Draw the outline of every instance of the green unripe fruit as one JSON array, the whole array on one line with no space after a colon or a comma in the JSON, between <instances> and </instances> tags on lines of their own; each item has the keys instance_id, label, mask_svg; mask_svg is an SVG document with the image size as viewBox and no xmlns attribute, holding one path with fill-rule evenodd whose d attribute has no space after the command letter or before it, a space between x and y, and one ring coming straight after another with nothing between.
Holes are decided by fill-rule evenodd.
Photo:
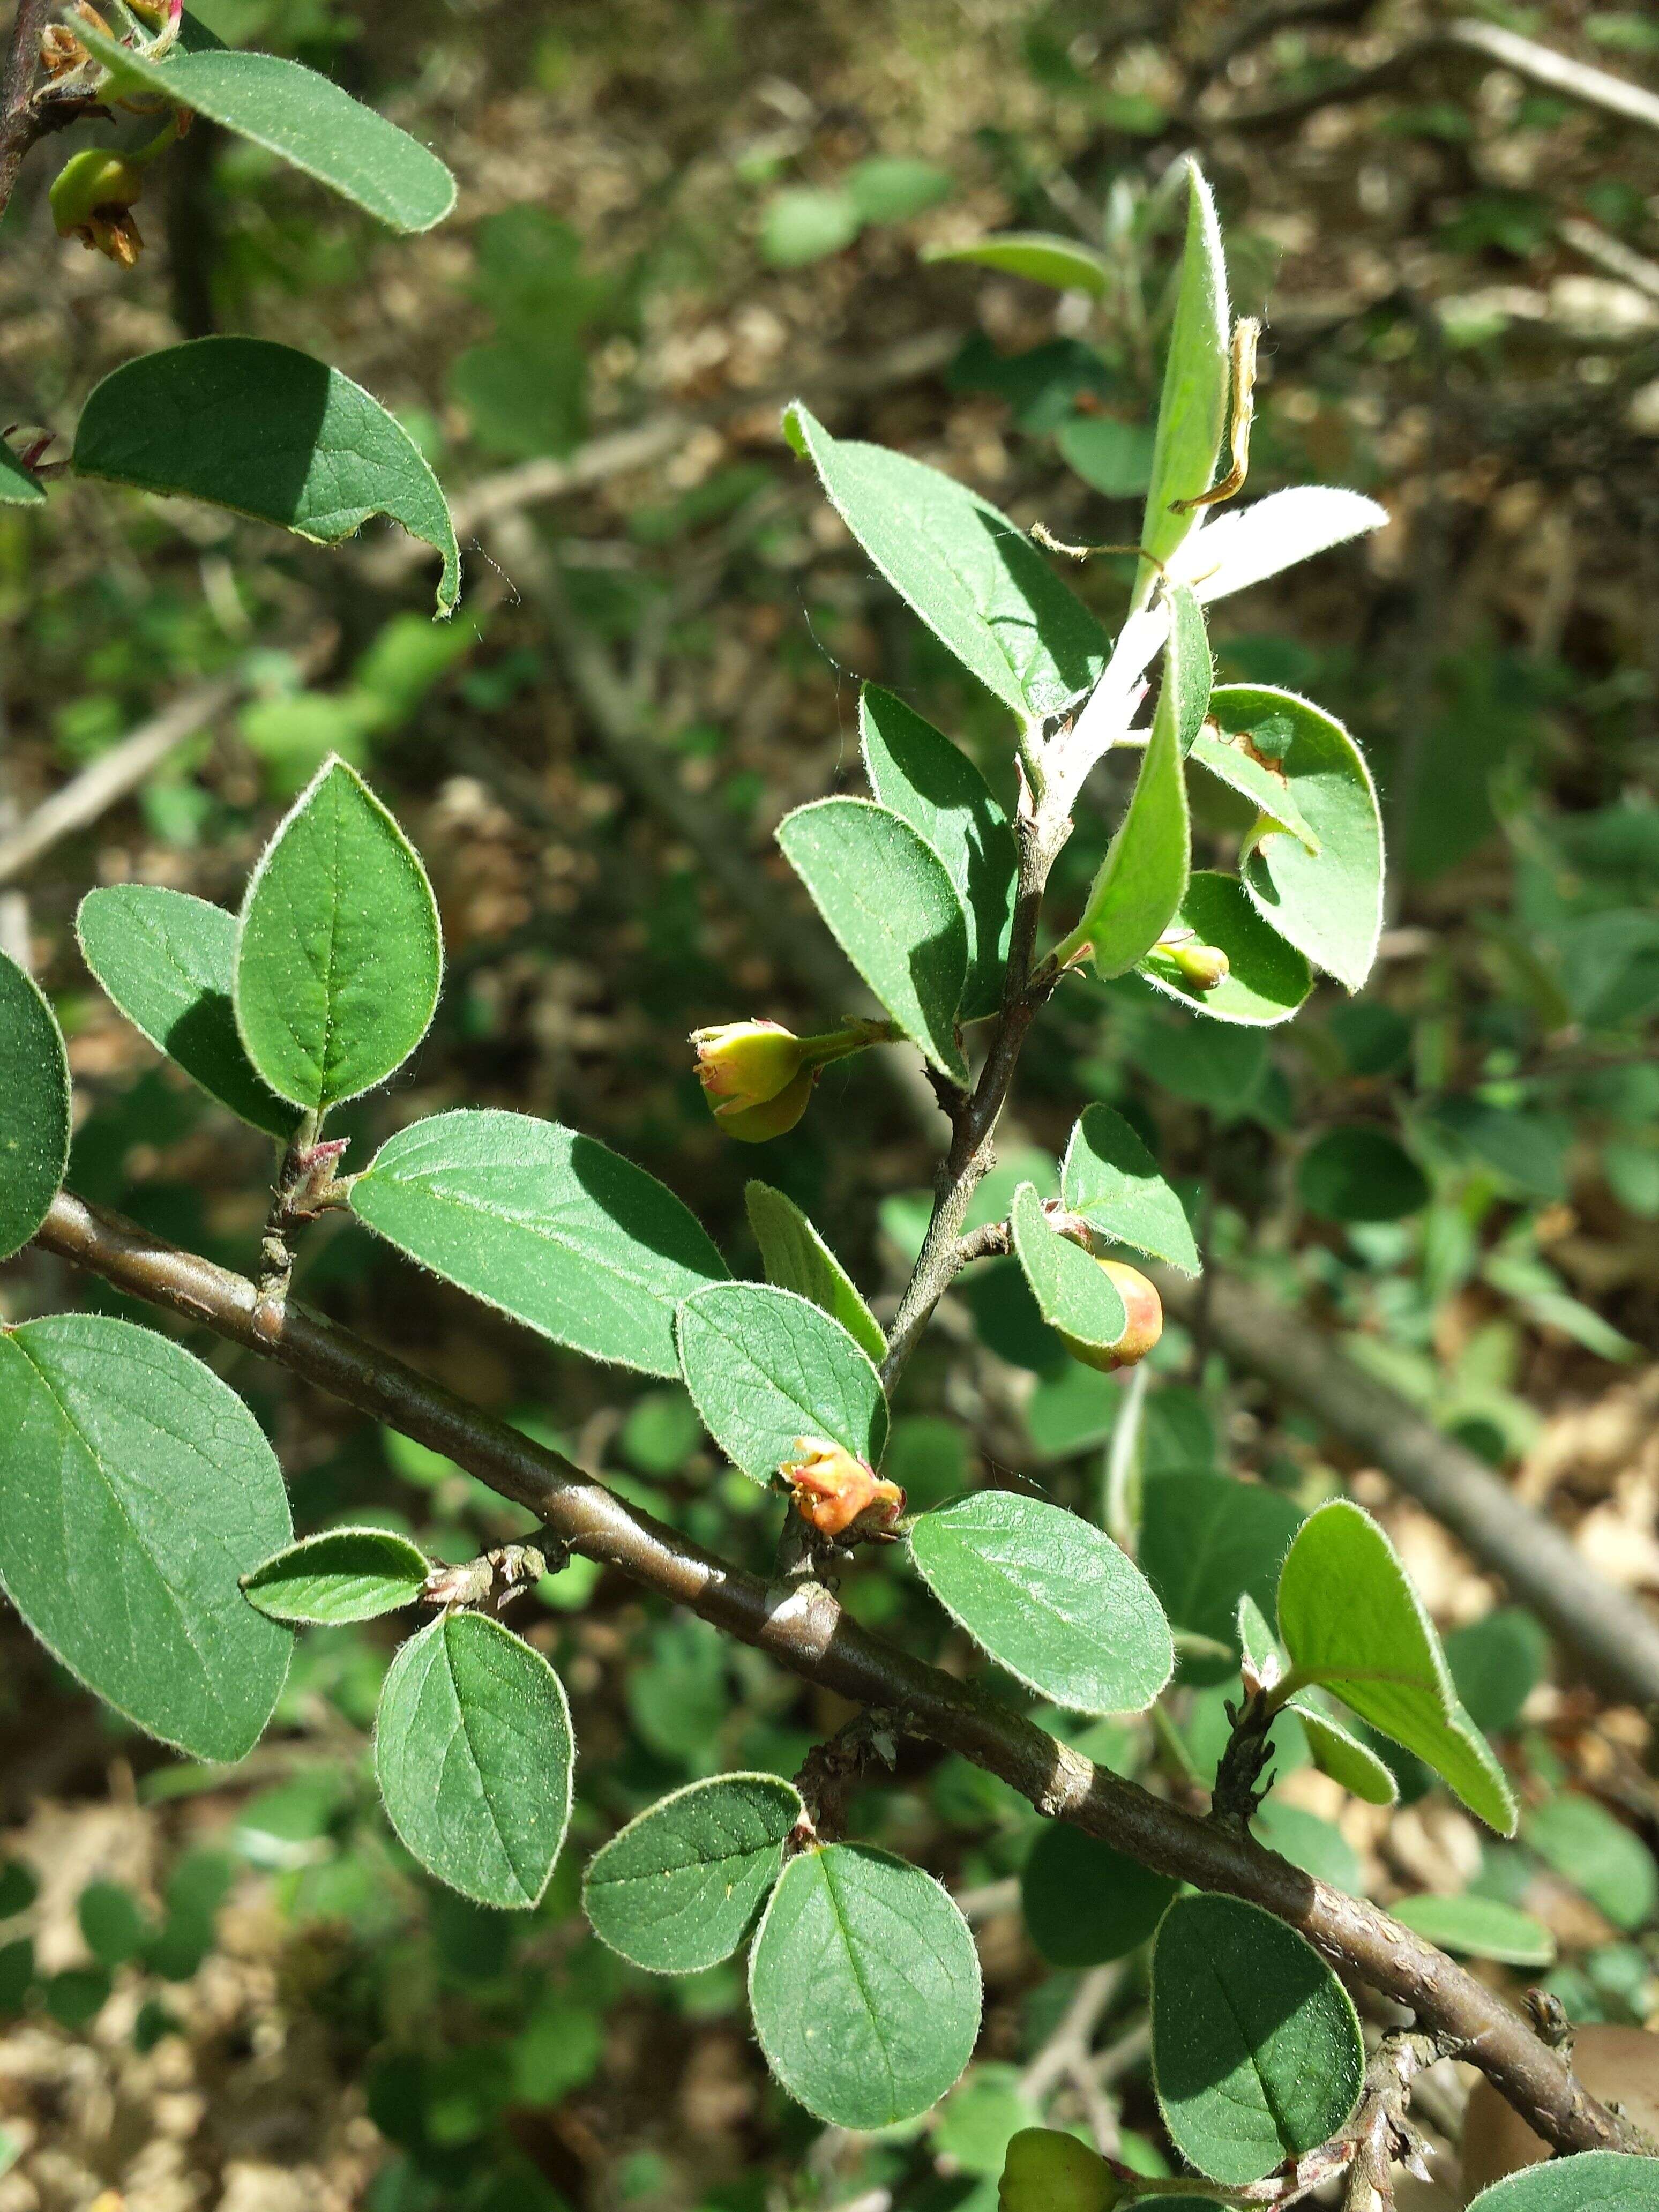
<instances>
[{"instance_id":1,"label":"green unripe fruit","mask_svg":"<svg viewBox=\"0 0 1659 2212\"><path fill-rule=\"evenodd\" d=\"M1073 2135L1048 2129L1030 2128L1015 2134L1007 2143L999 2194L999 2212L1110 2212L1121 2199L1121 2187L1103 2159Z\"/></svg>"},{"instance_id":2,"label":"green unripe fruit","mask_svg":"<svg viewBox=\"0 0 1659 2212\"><path fill-rule=\"evenodd\" d=\"M1061 1330L1058 1332L1067 1352L1081 1363L1104 1373L1139 1364L1158 1343L1163 1328L1163 1309L1156 1288L1139 1271L1124 1262L1099 1258L1097 1262L1117 1291L1125 1308L1126 1327L1123 1334L1113 1344L1101 1346Z\"/></svg>"},{"instance_id":3,"label":"green unripe fruit","mask_svg":"<svg viewBox=\"0 0 1659 2212\"><path fill-rule=\"evenodd\" d=\"M78 237L88 249L97 250L126 268L135 264L143 242L130 210L143 192L143 167L108 149L88 149L71 157L52 185L49 198L55 228L64 237Z\"/></svg>"}]
</instances>

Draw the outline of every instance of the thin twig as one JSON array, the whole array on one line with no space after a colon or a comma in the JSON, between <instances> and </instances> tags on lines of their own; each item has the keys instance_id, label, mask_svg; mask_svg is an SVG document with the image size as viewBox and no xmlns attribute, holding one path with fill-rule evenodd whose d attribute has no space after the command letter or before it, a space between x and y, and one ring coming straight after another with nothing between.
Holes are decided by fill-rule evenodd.
<instances>
[{"instance_id":1,"label":"thin twig","mask_svg":"<svg viewBox=\"0 0 1659 2212\"><path fill-rule=\"evenodd\" d=\"M1121 1985L1124 1971L1121 1962L1116 1961L1092 1968L1081 1977L1068 2008L1024 2069L1019 2087L1032 2104L1039 2105L1056 2086L1090 2056L1095 2032Z\"/></svg>"},{"instance_id":2,"label":"thin twig","mask_svg":"<svg viewBox=\"0 0 1659 2212\"><path fill-rule=\"evenodd\" d=\"M64 1192L55 1200L36 1242L120 1289L253 1351L438 1452L533 1512L551 1535L769 1655L811 1684L891 1715L896 1730L957 1752L1009 1784L1047 1817L1064 1820L1175 1879L1250 1899L1301 1930L1325 1958L1416 2014L1425 2028L1485 2071L1533 2129L1564 2152L1620 2146L1623 2124L1588 2095L1560 2058L1498 1995L1370 1903L1327 1887L1247 1837L1225 1832L1096 1764L970 1686L862 1629L820 1583L781 1592L641 1512L550 1449L296 1301L261 1305L253 1283Z\"/></svg>"}]
</instances>

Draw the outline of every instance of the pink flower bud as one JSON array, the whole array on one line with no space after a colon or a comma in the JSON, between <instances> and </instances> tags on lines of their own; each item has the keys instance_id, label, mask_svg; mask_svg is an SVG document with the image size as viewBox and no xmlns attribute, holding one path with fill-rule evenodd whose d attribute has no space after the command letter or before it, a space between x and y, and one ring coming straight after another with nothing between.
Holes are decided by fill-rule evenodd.
<instances>
[{"instance_id":1,"label":"pink flower bud","mask_svg":"<svg viewBox=\"0 0 1659 2212\"><path fill-rule=\"evenodd\" d=\"M1069 1354L1086 1364L1105 1373L1139 1364L1158 1342L1163 1328L1163 1310L1157 1289L1140 1271L1121 1261L1098 1258L1097 1263L1120 1293L1126 1312L1126 1328L1121 1336L1109 1346L1093 1344L1063 1331L1058 1331Z\"/></svg>"}]
</instances>

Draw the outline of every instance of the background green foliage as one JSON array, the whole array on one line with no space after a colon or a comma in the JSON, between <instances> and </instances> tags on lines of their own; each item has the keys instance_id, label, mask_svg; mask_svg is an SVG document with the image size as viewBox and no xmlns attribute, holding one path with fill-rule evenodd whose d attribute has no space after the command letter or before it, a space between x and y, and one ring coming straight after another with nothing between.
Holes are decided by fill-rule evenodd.
<instances>
[{"instance_id":1,"label":"background green foliage","mask_svg":"<svg viewBox=\"0 0 1659 2212\"><path fill-rule=\"evenodd\" d=\"M1395 518L1381 538L1226 603L1212 617L1218 683L1315 697L1362 738L1382 787L1395 902L1364 996L1324 987L1277 1035L1199 1021L1134 980L1069 985L1025 1064L1018 1123L972 1221L994 1221L1056 1167L1080 1108L1108 1102L1152 1146L1210 1254L1345 1346L1567 1523L1601 1561L1652 1579L1650 1522L1659 1000L1652 636L1659 310L1600 250L1658 254L1659 143L1464 58L1304 120L1293 111L1347 64L1341 34L1291 27L1206 80L1226 13L1194 3L1115 44L1097 10L841 0L807 9L412 7L357 16L329 0L222 0L202 11L232 44L252 40L335 76L443 154L462 182L451 225L390 235L246 141L199 120L139 210L149 250L130 278L58 239L45 218L50 148L27 175L0 240L7 420L70 432L99 380L145 348L232 332L302 346L394 410L451 494L671 412L685 423L635 463L529 510L529 521L478 527L465 597L447 627L428 621L437 562L329 550L204 509L67 479L44 505L0 508L0 622L7 641L1 806L21 812L207 676L234 676L238 702L31 878L0 926L25 933L70 1040L82 1117L73 1186L243 1269L252 1264L268 1152L159 1063L101 1001L75 943L79 894L93 881L159 884L229 907L281 814L334 750L373 775L431 868L452 956L437 1026L389 1091L344 1109L362 1167L405 1122L447 1109L534 1112L609 1144L662 1178L751 1273L744 1182L759 1170L824 1229L857 1284L890 1297L915 1249L933 1150L878 1060L831 1069L811 1113L763 1156L711 1126L683 1042L687 1030L749 1010L805 1028L838 1008L812 994L735 909L690 835L695 809L719 844L792 897L771 832L855 775L857 678L961 740L985 774L951 817L994 836L1013 799L1006 714L958 671L828 514L811 474L781 445L776 403L799 391L838 440L872 439L1066 538L1134 537L1153 460L1149 435L1181 211L1157 183L1194 102L1284 106L1282 123L1207 143L1239 310L1269 313L1252 483L1347 483ZM370 1729L398 1626L353 1622L307 1631L258 1752L228 1771L175 1760L99 1712L8 1614L0 2006L16 2047L46 2051L0 2120L33 2185L78 2203L107 2185L137 2191L119 2108L206 2191L240 2174L374 2210L611 2204L756 2211L889 2191L901 2212L986 2212L1008 2136L1043 2116L1110 2124L1132 2162L1171 2153L1143 2053L1133 2047L1092 2104L1076 2083L1027 2072L1082 1977L1121 1957L1094 2032L1103 2052L1142 2033L1148 1936L1162 1898L1125 1899L1127 1925L1054 1927L1078 1843L963 1761L907 1748L897 1774L854 1794L848 1832L939 1877L973 1906L988 1985L975 2070L925 2123L867 2141L823 2137L767 2079L748 2027L740 1960L664 1982L594 1941L578 1908L586 1856L665 1791L732 1769L792 1774L843 1713L579 1559L521 1601L514 1625L559 1666L581 1749L569 1844L533 1912L510 1917L451 1894L402 1850L376 1808ZM1477 1832L1410 1756L1382 1744L1405 1810L1372 1812L1329 1793L1281 1729L1282 1775L1262 1832L1286 1856L1383 1899L1442 1904L1420 1923L1543 1979L1580 2019L1640 2021L1657 2002L1653 1790L1644 1726L1549 1669L1541 1638L1417 1515L1388 1516L1448 1642L1457 1692L1523 1801L1518 1840ZM1208 1784L1236 1686L1242 1588L1273 1619L1274 1571L1299 1514L1355 1486L1369 1506L1387 1496L1314 1425L1173 1326L1157 1355L1133 1470L1142 1566L1182 1639L1172 1726L1042 1716L1081 1749L1177 1794ZM648 1326L627 1374L560 1349L589 1340L536 1312L533 1337L404 1266L389 1247L340 1221L313 1232L300 1288L531 1432L556 1441L650 1511L758 1567L769 1558L775 1513L720 1464ZM1067 1362L1013 1256L967 1279L894 1418L885 1473L934 1507L993 1474L1097 1518L1121 1385ZM375 1522L441 1559L512 1540L528 1521L445 1461L232 1359L228 1374L279 1446L298 1524ZM649 801L573 685L533 579L555 562L576 635L647 683ZM995 230L1089 232L1081 300L936 252ZM1653 82L1635 11L1562 4L1526 26L1583 57ZM861 1620L931 1649L937 1614L891 1560L859 1566L842 1594ZM1116 761L1078 816L1056 895L1080 912L1135 764ZM1231 867L1252 817L1220 778L1194 779L1194 866ZM65 1301L38 1260L8 1271L0 1310L15 1322ZM1101 561L1065 579L1115 626L1133 564ZM218 1084L257 1121L282 1111L217 1037ZM1307 827L1341 835L1327 775L1294 786ZM1190 1515L1238 1506L1236 1531L1201 1551ZM153 2116L182 2081L204 2104L190 2127ZM65 2105L58 2087L89 2069L116 2101Z\"/></svg>"}]
</instances>

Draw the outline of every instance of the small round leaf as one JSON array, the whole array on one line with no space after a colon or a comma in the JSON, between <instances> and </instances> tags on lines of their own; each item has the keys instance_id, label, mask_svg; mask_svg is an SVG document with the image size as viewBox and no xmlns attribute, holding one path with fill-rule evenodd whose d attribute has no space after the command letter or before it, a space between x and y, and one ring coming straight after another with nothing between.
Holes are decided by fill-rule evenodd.
<instances>
[{"instance_id":1,"label":"small round leaf","mask_svg":"<svg viewBox=\"0 0 1659 2212\"><path fill-rule=\"evenodd\" d=\"M1021 1905L1033 1944L1048 1963L1060 1968L1083 1968L1121 1958L1152 1937L1179 1885L1068 1823L1052 1822L1042 1828L1021 1875Z\"/></svg>"},{"instance_id":2,"label":"small round leaf","mask_svg":"<svg viewBox=\"0 0 1659 2212\"><path fill-rule=\"evenodd\" d=\"M430 1567L426 1556L408 1538L387 1530L369 1527L329 1529L305 1539L274 1555L242 1579L249 1601L270 1619L298 1625L337 1625L375 1618L413 1603L420 1595Z\"/></svg>"},{"instance_id":3,"label":"small round leaf","mask_svg":"<svg viewBox=\"0 0 1659 2212\"><path fill-rule=\"evenodd\" d=\"M744 1940L781 1867L784 1844L805 1812L799 1793L791 1784L766 1774L735 1774L696 1782L661 1800L622 1829L591 1860L584 1884L584 1905L596 1933L611 1948L647 1970L673 1973L697 1972L729 1956Z\"/></svg>"}]
</instances>

